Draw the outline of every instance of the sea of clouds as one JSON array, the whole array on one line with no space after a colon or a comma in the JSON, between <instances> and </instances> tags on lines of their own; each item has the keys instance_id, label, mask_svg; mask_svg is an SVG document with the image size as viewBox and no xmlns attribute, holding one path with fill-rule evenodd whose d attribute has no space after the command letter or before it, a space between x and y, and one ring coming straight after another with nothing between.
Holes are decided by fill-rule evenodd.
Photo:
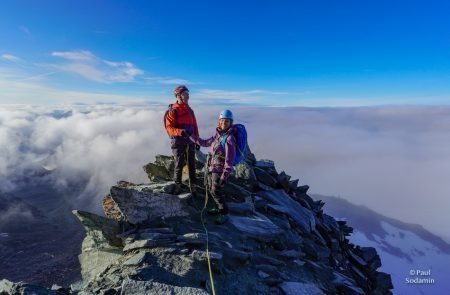
<instances>
[{"instance_id":1,"label":"sea of clouds","mask_svg":"<svg viewBox=\"0 0 450 295\"><path fill-rule=\"evenodd\" d=\"M450 216L446 213L450 206L448 178L450 174L450 107L390 107L332 108L301 108L241 107L231 107L235 114L236 123L244 123L247 127L250 147L258 159L265 158L274 160L279 171L283 170L304 184L310 185L310 192L344 197L355 204L362 204L385 215L409 222L420 224L449 240L450 232L443 225L450 224ZM163 126L164 107L144 105L127 106L111 105L41 107L10 105L0 105L0 184L3 191L15 190L17 176L39 167L51 170L55 185L62 187L68 186L81 176L86 179L84 188L78 199L94 198L97 205L113 184L122 179L137 183L148 182L142 166L153 160L156 154L170 154L170 143ZM201 136L207 137L213 134L219 112L224 106L193 106L199 123Z\"/></svg>"}]
</instances>

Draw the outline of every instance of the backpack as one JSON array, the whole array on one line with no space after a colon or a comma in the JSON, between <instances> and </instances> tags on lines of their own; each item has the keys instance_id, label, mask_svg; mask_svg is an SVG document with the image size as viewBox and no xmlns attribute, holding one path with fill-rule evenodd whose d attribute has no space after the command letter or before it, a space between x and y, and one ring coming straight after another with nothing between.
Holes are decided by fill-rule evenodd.
<instances>
[{"instance_id":1,"label":"backpack","mask_svg":"<svg viewBox=\"0 0 450 295\"><path fill-rule=\"evenodd\" d=\"M164 115L163 122L164 120L164 126L170 138L172 138L167 130L166 123L166 118L168 114L169 111L172 110L174 111L175 116L177 116L177 112L176 108L173 108L173 104L169 104L167 109Z\"/></svg>"},{"instance_id":2,"label":"backpack","mask_svg":"<svg viewBox=\"0 0 450 295\"><path fill-rule=\"evenodd\" d=\"M236 156L233 165L236 165L242 162L245 157L245 153L247 144L247 133L244 125L240 124L236 124L231 127L232 128L231 133L235 138L236 140ZM228 133L222 137L221 144L224 149L225 149L225 145L227 138L230 133Z\"/></svg>"}]
</instances>

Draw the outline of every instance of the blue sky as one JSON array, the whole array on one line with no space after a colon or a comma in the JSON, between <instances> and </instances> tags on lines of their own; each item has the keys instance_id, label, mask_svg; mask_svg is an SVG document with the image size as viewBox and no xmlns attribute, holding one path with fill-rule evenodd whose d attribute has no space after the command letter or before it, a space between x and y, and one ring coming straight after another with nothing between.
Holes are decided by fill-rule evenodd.
<instances>
[{"instance_id":1,"label":"blue sky","mask_svg":"<svg viewBox=\"0 0 450 295\"><path fill-rule=\"evenodd\" d=\"M431 105L449 104L450 98L450 21L448 17L450 5L443 1L146 1L30 1L0 1L0 103L26 103L41 104L117 102L121 103L146 102L164 103L171 100L171 90L179 83L189 84L193 103L275 105L336 106L382 105L386 104Z\"/></svg>"}]
</instances>

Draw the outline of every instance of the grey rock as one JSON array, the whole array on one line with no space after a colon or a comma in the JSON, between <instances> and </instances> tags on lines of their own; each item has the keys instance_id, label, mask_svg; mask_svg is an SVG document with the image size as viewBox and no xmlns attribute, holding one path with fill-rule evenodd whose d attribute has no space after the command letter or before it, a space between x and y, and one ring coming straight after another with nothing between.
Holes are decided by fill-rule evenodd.
<instances>
[{"instance_id":1,"label":"grey rock","mask_svg":"<svg viewBox=\"0 0 450 295\"><path fill-rule=\"evenodd\" d=\"M375 248L371 247L361 247L361 255L360 255L368 264L369 268L373 270L377 269L382 266L380 257L377 253Z\"/></svg>"},{"instance_id":2,"label":"grey rock","mask_svg":"<svg viewBox=\"0 0 450 295\"><path fill-rule=\"evenodd\" d=\"M62 295L66 293L55 290L47 289L47 288L31 284L23 283L24 282L14 283L3 278L0 282L0 294L5 294L36 295Z\"/></svg>"},{"instance_id":3,"label":"grey rock","mask_svg":"<svg viewBox=\"0 0 450 295\"><path fill-rule=\"evenodd\" d=\"M319 258L320 259L328 259L331 254L331 252L329 248L322 246L316 246L317 255Z\"/></svg>"},{"instance_id":4,"label":"grey rock","mask_svg":"<svg viewBox=\"0 0 450 295\"><path fill-rule=\"evenodd\" d=\"M144 232L139 234L140 239L151 240L174 240L177 236L176 234L170 233L162 233L148 232Z\"/></svg>"},{"instance_id":5,"label":"grey rock","mask_svg":"<svg viewBox=\"0 0 450 295\"><path fill-rule=\"evenodd\" d=\"M277 181L286 192L289 192L290 190L290 180L291 176L287 175L283 170L277 177Z\"/></svg>"},{"instance_id":6,"label":"grey rock","mask_svg":"<svg viewBox=\"0 0 450 295\"><path fill-rule=\"evenodd\" d=\"M321 245L326 246L327 246L327 240L326 242L325 237L328 239L328 234L327 236L324 230L325 235L323 236L318 229L323 229L323 228L319 222L316 227L317 228L314 228L312 232L316 238L317 241L320 242Z\"/></svg>"},{"instance_id":7,"label":"grey rock","mask_svg":"<svg viewBox=\"0 0 450 295\"><path fill-rule=\"evenodd\" d=\"M338 232L339 230L339 226L336 220L332 217L326 214L323 214L322 216L322 220L323 220L322 224L326 229L331 231Z\"/></svg>"},{"instance_id":8,"label":"grey rock","mask_svg":"<svg viewBox=\"0 0 450 295\"><path fill-rule=\"evenodd\" d=\"M126 245L123 249L124 253L125 252L137 249L146 248L152 248L162 246L166 246L172 243L174 241L172 240L166 240L159 239L155 240L137 240L131 243Z\"/></svg>"},{"instance_id":9,"label":"grey rock","mask_svg":"<svg viewBox=\"0 0 450 295\"><path fill-rule=\"evenodd\" d=\"M174 160L172 156L161 155L159 154L155 156L155 164L159 165L160 166L164 166L168 172L169 171L171 174L174 170Z\"/></svg>"},{"instance_id":10,"label":"grey rock","mask_svg":"<svg viewBox=\"0 0 450 295\"><path fill-rule=\"evenodd\" d=\"M178 240L187 244L196 245L202 245L206 243L206 234L202 233L188 233L178 237Z\"/></svg>"},{"instance_id":11,"label":"grey rock","mask_svg":"<svg viewBox=\"0 0 450 295\"><path fill-rule=\"evenodd\" d=\"M255 268L264 272L272 276L278 276L278 267L277 267L273 265L263 264L258 264L260 265L255 265Z\"/></svg>"},{"instance_id":12,"label":"grey rock","mask_svg":"<svg viewBox=\"0 0 450 295\"><path fill-rule=\"evenodd\" d=\"M276 189L272 187L264 184L258 181L257 183L257 187L265 191L271 191Z\"/></svg>"},{"instance_id":13,"label":"grey rock","mask_svg":"<svg viewBox=\"0 0 450 295\"><path fill-rule=\"evenodd\" d=\"M2 279L1 281L0 279L0 294L12 294L14 289L14 283L6 279Z\"/></svg>"},{"instance_id":14,"label":"grey rock","mask_svg":"<svg viewBox=\"0 0 450 295\"><path fill-rule=\"evenodd\" d=\"M125 189L113 186L111 189L111 195L112 197L126 217L127 221L132 224L138 224L147 223L164 218L180 216L178 217L188 216L189 214L184 210L183 205L177 196L163 193L145 192L140 192L135 190Z\"/></svg>"},{"instance_id":15,"label":"grey rock","mask_svg":"<svg viewBox=\"0 0 450 295\"><path fill-rule=\"evenodd\" d=\"M171 194L172 193L175 186L175 184L173 181L161 180L157 183L146 184L135 186L128 189L133 189L137 191L144 192L155 192Z\"/></svg>"},{"instance_id":16,"label":"grey rock","mask_svg":"<svg viewBox=\"0 0 450 295\"><path fill-rule=\"evenodd\" d=\"M297 179L289 181L289 187L291 191L297 190L295 189L297 188L299 181L299 179Z\"/></svg>"},{"instance_id":17,"label":"grey rock","mask_svg":"<svg viewBox=\"0 0 450 295\"><path fill-rule=\"evenodd\" d=\"M391 277L391 275L383 272L377 272L375 276L375 281L378 289L382 290L391 289L393 288Z\"/></svg>"},{"instance_id":18,"label":"grey rock","mask_svg":"<svg viewBox=\"0 0 450 295\"><path fill-rule=\"evenodd\" d=\"M82 280L75 282L70 285L70 290L75 293L77 293L82 290L85 284L84 284L83 280Z\"/></svg>"},{"instance_id":19,"label":"grey rock","mask_svg":"<svg viewBox=\"0 0 450 295\"><path fill-rule=\"evenodd\" d=\"M136 266L141 264L145 261L147 254L146 252L138 252L138 253L134 255L128 259L123 263L123 265L130 266Z\"/></svg>"},{"instance_id":20,"label":"grey rock","mask_svg":"<svg viewBox=\"0 0 450 295\"><path fill-rule=\"evenodd\" d=\"M225 190L230 210L230 219L227 224L219 226L210 223L214 218L206 217L209 236L209 247L217 294L359 294L363 291L375 294L388 294L392 283L389 275L377 272L380 260L374 248L363 248L350 244L344 236L351 233L351 227L322 212L323 202L312 200L306 193L308 187L297 187L298 180L291 181L285 172L277 173L273 162L264 160L258 162L254 159L235 168L236 177L231 176ZM199 213L186 200L171 194L173 182L168 180L173 172L173 158L159 155L156 162L147 167L154 178L149 184L137 184L122 181L111 189L107 213L108 219L84 213L77 215L86 227L87 234L82 246L80 258L83 279L78 286L72 285L72 291L60 289L66 293L71 292L79 295L152 294L207 294L211 289L207 267L205 248L206 237ZM29 287L31 285L3 283L3 288ZM200 181L201 171L197 169L198 192L205 193ZM259 171L260 179L264 177L270 186L257 180L255 171ZM203 165L201 160L196 162L197 167ZM197 152L197 160L203 155ZM206 291L198 287L206 285ZM50 290L43 288L44 295ZM187 192L184 186L181 192Z\"/></svg>"},{"instance_id":21,"label":"grey rock","mask_svg":"<svg viewBox=\"0 0 450 295\"><path fill-rule=\"evenodd\" d=\"M108 249L114 247L122 247L122 240L116 236L121 233L121 228L119 223L117 221L100 216L92 213L76 210L73 211L73 213L80 221L84 227L86 231L87 235L91 237L93 241L92 247L99 249Z\"/></svg>"},{"instance_id":22,"label":"grey rock","mask_svg":"<svg viewBox=\"0 0 450 295\"><path fill-rule=\"evenodd\" d=\"M121 289L121 294L126 295L164 295L168 294L179 295L209 295L205 290L199 288L189 287L184 287L174 286L162 283L150 281L139 281L128 279L123 281Z\"/></svg>"},{"instance_id":23,"label":"grey rock","mask_svg":"<svg viewBox=\"0 0 450 295\"><path fill-rule=\"evenodd\" d=\"M301 206L295 201L283 190L276 190L269 192L260 192L259 195L267 200L276 206L271 207L275 209L290 216L299 226L303 231L308 232L312 232L315 227L316 223L316 219L311 211Z\"/></svg>"},{"instance_id":24,"label":"grey rock","mask_svg":"<svg viewBox=\"0 0 450 295\"><path fill-rule=\"evenodd\" d=\"M361 267L363 267L367 265L367 262L352 251L353 250L348 249L347 252L348 255L350 259L352 259L355 263Z\"/></svg>"},{"instance_id":25,"label":"grey rock","mask_svg":"<svg viewBox=\"0 0 450 295\"><path fill-rule=\"evenodd\" d=\"M264 279L263 282L269 286L275 286L283 282L284 281L280 278L276 277L268 277Z\"/></svg>"},{"instance_id":26,"label":"grey rock","mask_svg":"<svg viewBox=\"0 0 450 295\"><path fill-rule=\"evenodd\" d=\"M112 275L107 275L107 279L114 285L115 285L119 284L122 280L122 277L116 274L110 274Z\"/></svg>"},{"instance_id":27,"label":"grey rock","mask_svg":"<svg viewBox=\"0 0 450 295\"><path fill-rule=\"evenodd\" d=\"M248 202L236 203L230 202L226 205L228 205L229 211L231 214L240 215L246 215L253 214L254 212L254 208L253 203Z\"/></svg>"},{"instance_id":28,"label":"grey rock","mask_svg":"<svg viewBox=\"0 0 450 295\"><path fill-rule=\"evenodd\" d=\"M92 280L99 273L103 271L120 258L122 253L122 240L116 237L121 231L118 221L111 220L91 213L74 210L73 212L78 218L86 229L86 236L82 244L82 252L79 256L79 260L81 265L81 273L83 280L88 281Z\"/></svg>"},{"instance_id":29,"label":"grey rock","mask_svg":"<svg viewBox=\"0 0 450 295\"><path fill-rule=\"evenodd\" d=\"M139 229L139 233L173 233L173 229L168 227L161 227L159 228L147 228Z\"/></svg>"},{"instance_id":30,"label":"grey rock","mask_svg":"<svg viewBox=\"0 0 450 295\"><path fill-rule=\"evenodd\" d=\"M308 257L315 259L319 257L317 251L316 252L316 247L317 245L315 243L308 239L305 239L303 245L303 250Z\"/></svg>"},{"instance_id":31,"label":"grey rock","mask_svg":"<svg viewBox=\"0 0 450 295\"><path fill-rule=\"evenodd\" d=\"M238 185L231 182L228 183L228 184L224 186L224 192L227 196L228 195L238 196L240 199L245 200L245 198L251 197L252 195L252 193L246 189Z\"/></svg>"},{"instance_id":32,"label":"grey rock","mask_svg":"<svg viewBox=\"0 0 450 295\"><path fill-rule=\"evenodd\" d=\"M251 260L252 254L250 253L234 249L226 249L226 248L222 250L225 258L226 256L226 262L229 263L233 264L236 263L241 264L247 262L250 258Z\"/></svg>"},{"instance_id":33,"label":"grey rock","mask_svg":"<svg viewBox=\"0 0 450 295\"><path fill-rule=\"evenodd\" d=\"M300 251L294 250L290 249L292 250L284 250L279 253L279 255L288 258L299 258L305 256L305 254L304 253Z\"/></svg>"},{"instance_id":34,"label":"grey rock","mask_svg":"<svg viewBox=\"0 0 450 295\"><path fill-rule=\"evenodd\" d=\"M267 264L277 266L283 266L286 264L282 261L277 259L266 255L258 254L252 256L252 262L254 262L256 264Z\"/></svg>"},{"instance_id":35,"label":"grey rock","mask_svg":"<svg viewBox=\"0 0 450 295\"><path fill-rule=\"evenodd\" d=\"M256 194L254 204L255 210L257 210L261 212L264 212L268 203L265 199L257 195Z\"/></svg>"},{"instance_id":36,"label":"grey rock","mask_svg":"<svg viewBox=\"0 0 450 295\"><path fill-rule=\"evenodd\" d=\"M298 187L297 190L300 194L306 194L309 189L309 186L308 185L305 185Z\"/></svg>"},{"instance_id":37,"label":"grey rock","mask_svg":"<svg viewBox=\"0 0 450 295\"><path fill-rule=\"evenodd\" d=\"M261 240L265 241L278 238L283 231L282 229L277 226L269 219L263 215L259 213L255 213L255 215L246 217L241 216L229 215L229 222L241 232L251 237Z\"/></svg>"},{"instance_id":38,"label":"grey rock","mask_svg":"<svg viewBox=\"0 0 450 295\"><path fill-rule=\"evenodd\" d=\"M147 174L150 181L154 181L156 177L157 178L161 178L167 180L173 179L172 178L170 172L168 171L166 167L157 165L152 163L149 163L143 167L144 170Z\"/></svg>"},{"instance_id":39,"label":"grey rock","mask_svg":"<svg viewBox=\"0 0 450 295\"><path fill-rule=\"evenodd\" d=\"M269 173L262 169L257 167L254 167L254 172L258 181L266 185L271 187L275 187L277 183L277 180L269 174Z\"/></svg>"},{"instance_id":40,"label":"grey rock","mask_svg":"<svg viewBox=\"0 0 450 295\"><path fill-rule=\"evenodd\" d=\"M320 295L325 294L321 289L314 284L310 283L294 282L284 282L279 285L279 286L283 291L286 295Z\"/></svg>"},{"instance_id":41,"label":"grey rock","mask_svg":"<svg viewBox=\"0 0 450 295\"><path fill-rule=\"evenodd\" d=\"M256 161L255 166L256 167L264 169L272 168L273 170L275 167L274 162L271 160L266 159L262 159L258 161Z\"/></svg>"},{"instance_id":42,"label":"grey rock","mask_svg":"<svg viewBox=\"0 0 450 295\"><path fill-rule=\"evenodd\" d=\"M354 295L365 294L363 290L361 288L357 287L356 286L356 282L351 278L345 275L338 272L333 272L334 278L332 282L336 288L336 289L340 290L346 294L350 294Z\"/></svg>"},{"instance_id":43,"label":"grey rock","mask_svg":"<svg viewBox=\"0 0 450 295\"><path fill-rule=\"evenodd\" d=\"M368 282L369 280L367 276L357 267L353 265L350 265L350 268L355 275L355 279L360 283L365 286Z\"/></svg>"},{"instance_id":44,"label":"grey rock","mask_svg":"<svg viewBox=\"0 0 450 295\"><path fill-rule=\"evenodd\" d=\"M263 279L264 279L270 276L269 274L265 273L265 272L260 270L259 272L258 270L258 276Z\"/></svg>"},{"instance_id":45,"label":"grey rock","mask_svg":"<svg viewBox=\"0 0 450 295\"><path fill-rule=\"evenodd\" d=\"M206 251L197 250L193 250L195 251L192 251L191 255L194 259L201 260L206 260L208 255ZM223 254L222 253L209 251L209 256L211 260L220 260L223 258Z\"/></svg>"},{"instance_id":46,"label":"grey rock","mask_svg":"<svg viewBox=\"0 0 450 295\"><path fill-rule=\"evenodd\" d=\"M116 264L122 256L122 250L120 249L112 250L114 249L104 250L91 250L89 251L85 249L79 256L79 259L81 267L81 274L83 281L88 282L96 278L97 274L102 273L112 265ZM84 238L83 245L90 239Z\"/></svg>"}]
</instances>

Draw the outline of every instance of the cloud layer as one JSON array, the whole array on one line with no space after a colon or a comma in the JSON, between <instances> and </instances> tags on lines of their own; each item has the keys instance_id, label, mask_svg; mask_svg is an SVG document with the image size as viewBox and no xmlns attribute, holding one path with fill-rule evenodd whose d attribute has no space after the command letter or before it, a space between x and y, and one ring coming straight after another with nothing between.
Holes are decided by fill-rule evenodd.
<instances>
[{"instance_id":1,"label":"cloud layer","mask_svg":"<svg viewBox=\"0 0 450 295\"><path fill-rule=\"evenodd\" d=\"M450 234L442 225L450 223L450 218L446 211L450 207L448 179L450 172L450 108L426 107L323 108L265 108L233 107L236 121L247 125L250 145L257 158L269 158L275 160L278 171L284 170L295 178L300 178L300 183L310 185L310 192L341 196L357 204L363 204L381 213L404 221L418 223L447 238ZM112 184L121 179L137 182L147 181L141 167L159 153L170 154L169 141L162 125L163 109L151 107L87 106L62 109L56 112L52 109L38 109L11 107L0 107L0 179L3 188L13 188L11 175L19 173L31 165L43 165L50 169L57 166L57 184L64 186L81 175L87 177L86 195L104 196ZM221 106L196 106L193 98L194 107L200 124L201 135L205 137L212 135Z\"/></svg>"},{"instance_id":2,"label":"cloud layer","mask_svg":"<svg viewBox=\"0 0 450 295\"><path fill-rule=\"evenodd\" d=\"M163 131L161 124L161 112L157 110L145 110L107 106L97 106L72 109L64 109L57 112L45 109L37 110L26 108L21 109L6 107L0 108L0 184L4 190L14 190L13 176L24 174L31 169L38 169L43 166L49 169L55 169L56 183L60 186L68 186L78 179L88 178L84 196L90 197L95 194L99 198L107 194L110 186L120 179L130 180L139 183L145 181L146 177L141 167L146 163L153 160L156 154L166 152L169 148L169 142L160 139Z\"/></svg>"}]
</instances>

